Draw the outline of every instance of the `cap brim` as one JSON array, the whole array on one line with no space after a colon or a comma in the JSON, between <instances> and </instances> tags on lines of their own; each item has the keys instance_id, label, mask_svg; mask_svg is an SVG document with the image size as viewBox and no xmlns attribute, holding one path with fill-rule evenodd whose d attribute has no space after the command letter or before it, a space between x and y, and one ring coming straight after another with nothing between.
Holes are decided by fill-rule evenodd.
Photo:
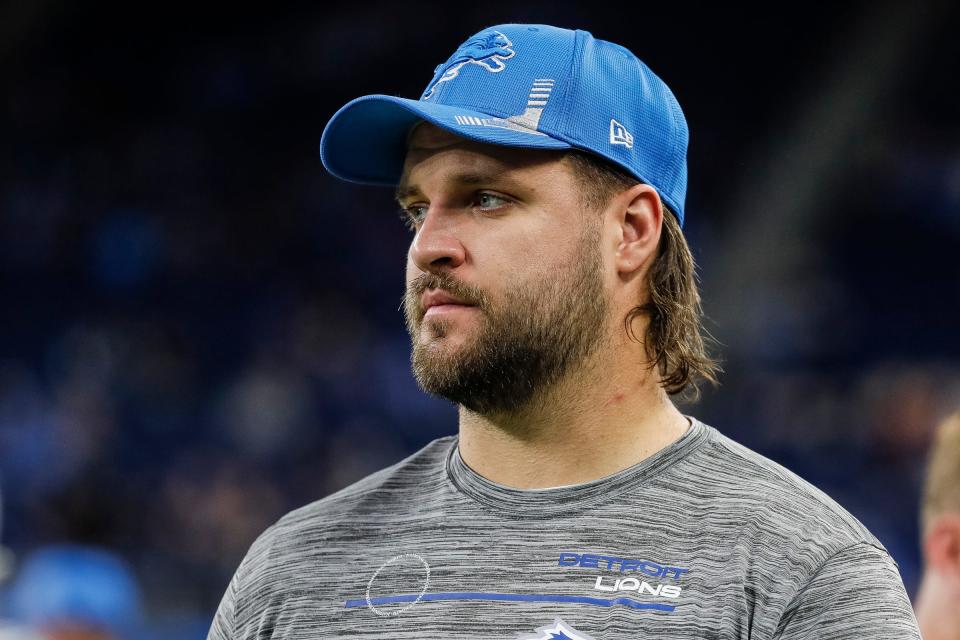
<instances>
[{"instance_id":1,"label":"cap brim","mask_svg":"<svg viewBox=\"0 0 960 640\"><path fill-rule=\"evenodd\" d=\"M364 184L392 186L397 184L402 172L409 129L418 122L424 120L453 133L472 140L499 145L544 149L571 149L570 144L508 120L460 107L444 105L384 95L370 95L353 100L340 109L329 121L321 137L320 152L322 163L331 174L343 180Z\"/></svg>"}]
</instances>

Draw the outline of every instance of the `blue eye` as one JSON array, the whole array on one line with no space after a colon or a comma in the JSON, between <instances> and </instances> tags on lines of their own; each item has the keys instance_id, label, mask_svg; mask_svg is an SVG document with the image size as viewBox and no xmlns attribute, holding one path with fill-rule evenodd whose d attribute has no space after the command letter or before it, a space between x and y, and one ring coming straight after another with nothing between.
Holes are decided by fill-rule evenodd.
<instances>
[{"instance_id":1,"label":"blue eye","mask_svg":"<svg viewBox=\"0 0 960 640\"><path fill-rule=\"evenodd\" d=\"M427 207L420 205L412 205L414 206L405 207L400 209L399 214L402 222L411 230L416 230L416 228L422 221L424 216L426 215Z\"/></svg>"},{"instance_id":2,"label":"blue eye","mask_svg":"<svg viewBox=\"0 0 960 640\"><path fill-rule=\"evenodd\" d=\"M500 207L509 202L507 199L490 193L482 193L478 195L477 202L481 209L495 209Z\"/></svg>"}]
</instances>

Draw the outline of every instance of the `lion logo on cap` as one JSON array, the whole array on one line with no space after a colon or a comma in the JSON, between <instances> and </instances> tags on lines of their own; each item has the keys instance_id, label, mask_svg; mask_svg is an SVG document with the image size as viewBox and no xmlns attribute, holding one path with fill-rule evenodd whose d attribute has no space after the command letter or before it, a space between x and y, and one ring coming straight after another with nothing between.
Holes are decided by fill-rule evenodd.
<instances>
[{"instance_id":1,"label":"lion logo on cap","mask_svg":"<svg viewBox=\"0 0 960 640\"><path fill-rule=\"evenodd\" d=\"M511 58L516 54L512 49L513 43L502 33L495 30L481 33L467 41L444 63L436 67L434 78L422 95L421 100L429 100L440 83L447 82L457 77L461 68L467 64L477 64L494 73L502 71L506 66L503 61Z\"/></svg>"}]
</instances>

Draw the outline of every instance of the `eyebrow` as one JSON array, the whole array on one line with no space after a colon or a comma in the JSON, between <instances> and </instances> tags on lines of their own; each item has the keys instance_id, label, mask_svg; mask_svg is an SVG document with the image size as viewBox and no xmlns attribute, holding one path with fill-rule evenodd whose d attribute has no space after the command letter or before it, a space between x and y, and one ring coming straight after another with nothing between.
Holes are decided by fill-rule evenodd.
<instances>
[{"instance_id":1,"label":"eyebrow","mask_svg":"<svg viewBox=\"0 0 960 640\"><path fill-rule=\"evenodd\" d=\"M468 172L455 174L448 179L449 182L463 186L474 186L482 184L488 184L503 180L507 170L496 170L488 172ZM423 195L417 184L410 184L403 179L396 189L395 196L396 200L401 203L409 197Z\"/></svg>"}]
</instances>

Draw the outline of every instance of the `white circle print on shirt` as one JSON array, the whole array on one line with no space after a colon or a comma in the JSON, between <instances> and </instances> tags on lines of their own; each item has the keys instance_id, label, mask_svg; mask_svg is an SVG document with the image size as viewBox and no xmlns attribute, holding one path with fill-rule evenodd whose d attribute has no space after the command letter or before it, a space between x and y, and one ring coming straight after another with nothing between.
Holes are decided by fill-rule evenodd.
<instances>
[{"instance_id":1,"label":"white circle print on shirt","mask_svg":"<svg viewBox=\"0 0 960 640\"><path fill-rule=\"evenodd\" d=\"M398 616L421 601L429 588L430 576L430 566L422 556L414 553L396 555L379 567L368 583L365 596L367 607L377 615L387 617ZM391 605L403 603L399 608ZM412 600L410 595L415 595Z\"/></svg>"}]
</instances>

